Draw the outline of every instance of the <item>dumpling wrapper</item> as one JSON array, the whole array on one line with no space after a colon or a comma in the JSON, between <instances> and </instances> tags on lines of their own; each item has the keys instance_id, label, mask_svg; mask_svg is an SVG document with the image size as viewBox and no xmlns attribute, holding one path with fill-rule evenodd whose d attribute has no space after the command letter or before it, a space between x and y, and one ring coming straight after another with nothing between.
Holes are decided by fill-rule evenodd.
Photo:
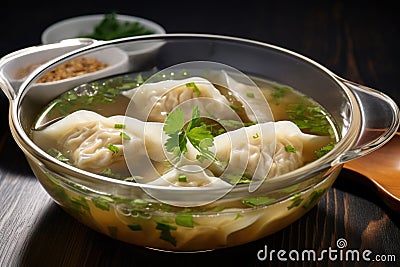
<instances>
[{"instance_id":1,"label":"dumpling wrapper","mask_svg":"<svg viewBox=\"0 0 400 267\"><path fill-rule=\"evenodd\" d=\"M274 177L294 170L313 160L315 156L315 151L328 144L331 139L327 136L321 136L306 134L302 133L295 123L288 121L280 121L253 125L222 134L214 138L214 146L213 151L218 162L204 161L201 165L206 167L210 170L217 176L229 177L230 176L239 178L241 176L262 181L266 178ZM190 146L187 157L195 162L198 151ZM291 145L296 151L291 153L284 148Z\"/></svg>"},{"instance_id":2,"label":"dumpling wrapper","mask_svg":"<svg viewBox=\"0 0 400 267\"><path fill-rule=\"evenodd\" d=\"M73 165L81 169L95 173L99 173L107 169L128 171L125 160L133 163L135 167L132 173L136 176L154 176L159 175L152 168L151 161L162 162L166 160L162 144L163 124L159 123L145 123L137 119L121 116L104 117L94 112L85 110L80 110L71 114L40 131L33 131L32 137L36 144L44 150L51 148L58 148L63 155L67 155ZM121 133L122 133L130 139L124 140ZM113 150L108 147L110 144L117 149ZM117 125L124 125L124 129L115 126Z\"/></svg>"},{"instance_id":3,"label":"dumpling wrapper","mask_svg":"<svg viewBox=\"0 0 400 267\"><path fill-rule=\"evenodd\" d=\"M138 87L122 93L132 99L127 111L128 116L137 118L144 121L164 122L168 114L175 108L179 106L183 111L183 113L190 116L193 106L198 106L201 116L219 119L238 119L238 115L230 108L230 103L211 82L206 79L199 77L193 77L181 80L168 80L152 83L145 83ZM194 83L196 87L192 86Z\"/></svg>"},{"instance_id":4,"label":"dumpling wrapper","mask_svg":"<svg viewBox=\"0 0 400 267\"><path fill-rule=\"evenodd\" d=\"M100 173L106 169L121 170L144 178L138 182L147 183L159 179L164 173L166 169L158 169L156 165L162 166L168 163L168 158L173 157L165 151L164 144L166 138L163 132L163 124L155 122L143 122L137 119L123 116L104 117L94 112L83 110L73 113L42 130L33 132L32 137L35 143L44 150L54 147L70 158L74 166L95 173ZM330 141L330 137L305 134L293 123L289 121L274 122L258 124L228 132L215 137L213 150L218 161L212 162L206 160L201 162L196 159L198 152L188 143L188 152L180 162L180 166L189 165L197 165L212 172L213 176L206 172L196 177L198 185L213 184L215 179L209 177L219 177L219 182L226 178L244 176L257 181L283 174L296 169L313 160L315 156L314 152L325 145ZM295 148L295 152L290 152L284 148L289 145ZM171 177L176 178L176 173L171 172L162 178ZM123 140L121 132L129 136L129 140ZM117 151L110 149L109 144L117 148ZM124 125L124 129L115 126L119 124Z\"/></svg>"}]
</instances>

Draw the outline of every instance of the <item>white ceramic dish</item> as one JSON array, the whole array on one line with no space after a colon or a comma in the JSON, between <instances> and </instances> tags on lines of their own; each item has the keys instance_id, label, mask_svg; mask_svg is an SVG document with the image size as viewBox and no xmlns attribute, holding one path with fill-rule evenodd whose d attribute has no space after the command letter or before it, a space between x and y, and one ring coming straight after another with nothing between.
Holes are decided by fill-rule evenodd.
<instances>
[{"instance_id":1,"label":"white ceramic dish","mask_svg":"<svg viewBox=\"0 0 400 267\"><path fill-rule=\"evenodd\" d=\"M55 43L67 39L71 39L92 33L96 25L98 25L104 18L106 14L97 14L93 15L90 15L75 17L60 21L48 27L42 34L41 38L43 44ZM163 45L162 41L157 43L153 42L149 45L144 43L119 47L124 50L129 56L129 61L132 66L141 66L146 62L150 61L154 58L155 52ZM148 29L154 31L154 34L165 34L166 32L162 26L152 21L143 18L127 15L116 14L117 20L121 22L138 22Z\"/></svg>"},{"instance_id":2,"label":"white ceramic dish","mask_svg":"<svg viewBox=\"0 0 400 267\"><path fill-rule=\"evenodd\" d=\"M42 32L41 39L42 43L46 44L58 42L65 39L75 38L84 35L92 33L96 25L100 23L104 18L105 14L97 14L93 15L88 15L75 17L63 20L51 25ZM155 34L163 34L167 31L160 25L150 20L138 17L127 15L123 15L117 14L116 17L118 21L125 22L138 22L144 26L147 29L154 31Z\"/></svg>"},{"instance_id":3,"label":"white ceramic dish","mask_svg":"<svg viewBox=\"0 0 400 267\"><path fill-rule=\"evenodd\" d=\"M108 64L106 68L74 77L64 79L45 83L36 83L32 89L36 91L36 97L42 97L43 95L55 97L61 93L61 89L66 87L70 88L101 77L114 75L128 70L129 64L128 55L121 49L113 47L108 49L97 52L91 52L83 57L93 58L103 63ZM67 49L52 49L40 51L39 53L28 53L22 56L8 65L5 72L9 74L10 81L15 84L21 84L28 78L23 73L25 69L30 72L34 69L54 58L68 51Z\"/></svg>"}]
</instances>

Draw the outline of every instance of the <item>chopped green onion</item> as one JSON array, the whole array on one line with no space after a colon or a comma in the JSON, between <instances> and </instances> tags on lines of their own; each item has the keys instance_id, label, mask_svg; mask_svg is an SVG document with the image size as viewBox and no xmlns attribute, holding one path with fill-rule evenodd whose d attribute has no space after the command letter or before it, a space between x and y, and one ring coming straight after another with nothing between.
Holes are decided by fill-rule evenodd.
<instances>
[{"instance_id":1,"label":"chopped green onion","mask_svg":"<svg viewBox=\"0 0 400 267\"><path fill-rule=\"evenodd\" d=\"M178 181L181 182L187 182L187 177L185 175L181 175L178 177Z\"/></svg>"},{"instance_id":2,"label":"chopped green onion","mask_svg":"<svg viewBox=\"0 0 400 267\"><path fill-rule=\"evenodd\" d=\"M194 82L188 82L190 83L186 83L186 87L192 89L194 93L195 93L199 96L201 93L200 89L197 86Z\"/></svg>"},{"instance_id":3,"label":"chopped green onion","mask_svg":"<svg viewBox=\"0 0 400 267\"><path fill-rule=\"evenodd\" d=\"M126 133L122 132L121 131L120 135L123 139L124 140L130 140L131 139L130 136L129 137Z\"/></svg>"},{"instance_id":4,"label":"chopped green onion","mask_svg":"<svg viewBox=\"0 0 400 267\"><path fill-rule=\"evenodd\" d=\"M237 105L231 104L230 106L234 111L238 111L240 109Z\"/></svg>"},{"instance_id":5,"label":"chopped green onion","mask_svg":"<svg viewBox=\"0 0 400 267\"><path fill-rule=\"evenodd\" d=\"M125 129L126 128L125 124L116 124L115 123L114 128L119 129Z\"/></svg>"},{"instance_id":6,"label":"chopped green onion","mask_svg":"<svg viewBox=\"0 0 400 267\"><path fill-rule=\"evenodd\" d=\"M114 153L112 154L117 154L119 152L119 148L116 146L112 144L108 144L106 147L111 151Z\"/></svg>"},{"instance_id":7,"label":"chopped green onion","mask_svg":"<svg viewBox=\"0 0 400 267\"><path fill-rule=\"evenodd\" d=\"M246 97L253 98L254 98L254 93L250 92L249 91L246 95L248 96Z\"/></svg>"}]
</instances>

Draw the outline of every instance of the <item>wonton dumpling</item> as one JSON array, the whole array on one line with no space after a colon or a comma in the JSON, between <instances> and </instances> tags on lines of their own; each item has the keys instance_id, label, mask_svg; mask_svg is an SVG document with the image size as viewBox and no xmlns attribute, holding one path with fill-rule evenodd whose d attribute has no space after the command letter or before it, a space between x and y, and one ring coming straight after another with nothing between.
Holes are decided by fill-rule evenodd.
<instances>
[{"instance_id":1,"label":"wonton dumpling","mask_svg":"<svg viewBox=\"0 0 400 267\"><path fill-rule=\"evenodd\" d=\"M125 92L124 95L130 98L132 102L128 110L127 115L145 121L164 122L167 115L180 104L184 114L192 114L192 106L198 106L202 116L208 116L219 119L238 119L237 115L230 106L230 102L218 91L210 81L200 77L193 77L181 80L167 80L154 83L146 83L139 87ZM185 103L186 101L187 105L181 105Z\"/></svg>"},{"instance_id":2,"label":"wonton dumpling","mask_svg":"<svg viewBox=\"0 0 400 267\"><path fill-rule=\"evenodd\" d=\"M315 159L315 151L328 144L332 139L328 136L321 136L303 133L296 124L290 121L279 121L274 123L276 136L276 147L272 166L268 175L268 177L274 177L294 170ZM295 152L286 151L286 146L291 146L295 148Z\"/></svg>"},{"instance_id":3,"label":"wonton dumpling","mask_svg":"<svg viewBox=\"0 0 400 267\"><path fill-rule=\"evenodd\" d=\"M159 123L145 123L136 119L120 116L104 117L94 112L84 110L80 110L73 113L49 126L45 129L41 131L35 131L32 136L35 142L41 147L46 150L50 148L58 148L62 154L70 158L72 165L84 170L96 173L98 173L110 168L113 172L123 173L129 175L125 161L126 157L137 166L134 171L134 175L142 176L151 174L156 176L156 172L152 173L151 164L149 158L153 161L160 162L166 160L162 145L162 130L163 124ZM128 140L123 140L121 133L124 133ZM123 129L115 125L124 125Z\"/></svg>"},{"instance_id":4,"label":"wonton dumpling","mask_svg":"<svg viewBox=\"0 0 400 267\"><path fill-rule=\"evenodd\" d=\"M316 150L327 144L331 139L327 136L319 136L302 133L300 129L293 123L289 121L280 121L273 123L263 123L241 128L236 130L219 135L214 138L214 153L219 162L222 162L222 166L216 163L203 162L201 166L207 166L216 175L228 176L231 175L235 176L241 174L248 178L260 180L266 177L272 177L283 174L296 169L302 166L307 162L312 161ZM195 160L198 153L193 147L189 147L188 158ZM296 152L290 152L285 149L286 146L293 146Z\"/></svg>"}]
</instances>

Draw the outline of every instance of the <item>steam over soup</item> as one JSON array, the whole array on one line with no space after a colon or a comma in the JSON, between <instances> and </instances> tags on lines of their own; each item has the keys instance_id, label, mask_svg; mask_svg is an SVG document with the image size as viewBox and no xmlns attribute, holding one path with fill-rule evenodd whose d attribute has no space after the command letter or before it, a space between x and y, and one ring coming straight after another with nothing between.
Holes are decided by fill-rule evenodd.
<instances>
[{"instance_id":1,"label":"steam over soup","mask_svg":"<svg viewBox=\"0 0 400 267\"><path fill-rule=\"evenodd\" d=\"M144 83L144 78L140 75L126 75L81 86L65 93L50 103L38 117L31 133L32 138L42 149L63 162L87 171L118 179L133 181L138 178L145 183L160 183L155 180L174 174L170 185L179 186L203 186L218 178L224 183L248 183L255 177L261 178L272 177L294 170L320 157L331 149L336 141L335 130L329 116L322 107L312 100L289 87L252 77L262 92L262 97L254 93L257 87L241 84L226 73L222 73L234 90L200 77L190 77L178 80L168 79L152 83ZM205 174L200 178L190 172L174 171L175 167L197 165L204 169ZM264 96L271 108L272 116L266 112L256 112L266 105L263 101ZM133 169L128 169L127 162L136 162ZM136 153L123 153L129 148ZM226 175L228 167L231 171ZM51 122L61 117L57 122Z\"/></svg>"}]
</instances>

